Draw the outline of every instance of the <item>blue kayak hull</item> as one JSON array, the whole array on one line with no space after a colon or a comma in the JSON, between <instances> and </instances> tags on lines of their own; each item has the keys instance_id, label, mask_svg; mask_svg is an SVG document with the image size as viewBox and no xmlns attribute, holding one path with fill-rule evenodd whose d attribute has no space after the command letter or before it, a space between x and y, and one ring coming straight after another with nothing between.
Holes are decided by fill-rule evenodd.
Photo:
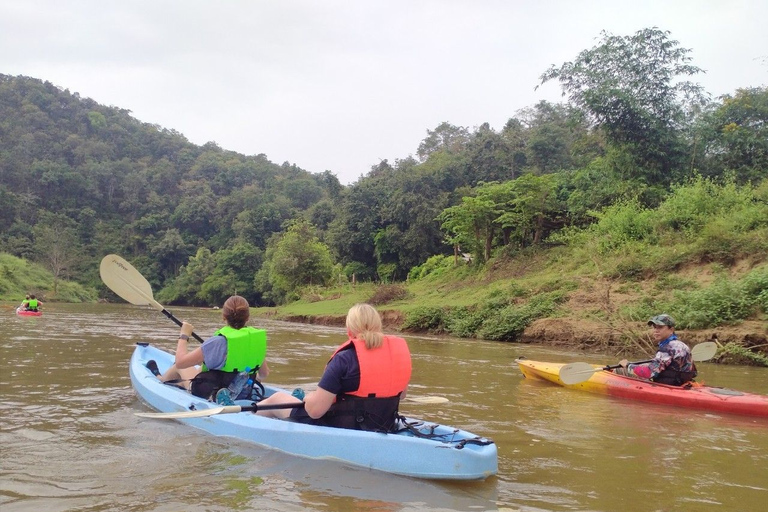
<instances>
[{"instance_id":1,"label":"blue kayak hull","mask_svg":"<svg viewBox=\"0 0 768 512\"><path fill-rule=\"evenodd\" d=\"M396 433L388 434L309 425L259 416L249 412L241 412L197 418L186 418L177 420L215 435L232 437L301 457L336 460L352 465L406 476L430 479L463 480L480 480L497 473L497 449L495 444L474 434L455 428L407 418L408 422L416 422L424 432L433 432L439 437L429 439L416 436L404 429ZM131 357L130 374L132 385L138 396L151 407L162 412L175 412L216 408L217 404L198 398L179 388L163 384L146 368L146 362L151 359L156 361L161 372L168 368L173 362L172 354L140 342ZM283 389L265 386L268 395ZM250 402L238 402L244 406Z\"/></svg>"}]
</instances>

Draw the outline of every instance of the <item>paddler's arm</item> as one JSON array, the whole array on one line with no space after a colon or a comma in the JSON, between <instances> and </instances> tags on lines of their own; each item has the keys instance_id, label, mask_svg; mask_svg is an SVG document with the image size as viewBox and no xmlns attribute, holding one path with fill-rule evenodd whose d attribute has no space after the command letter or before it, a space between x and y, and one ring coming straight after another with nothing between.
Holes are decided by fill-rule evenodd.
<instances>
[{"instance_id":1,"label":"paddler's arm","mask_svg":"<svg viewBox=\"0 0 768 512\"><path fill-rule=\"evenodd\" d=\"M259 380L265 380L268 376L270 372L266 359L265 359L259 369L257 373Z\"/></svg>"},{"instance_id":2,"label":"paddler's arm","mask_svg":"<svg viewBox=\"0 0 768 512\"><path fill-rule=\"evenodd\" d=\"M187 322L183 322L181 327L175 355L175 362L177 369L183 369L204 363L204 356L201 348L199 347L190 352L188 349L188 344L189 336L192 334L193 326Z\"/></svg>"},{"instance_id":3,"label":"paddler's arm","mask_svg":"<svg viewBox=\"0 0 768 512\"><path fill-rule=\"evenodd\" d=\"M337 395L319 387L315 390L307 394L304 400L305 404L305 410L310 417L314 419L317 419L321 417L329 410Z\"/></svg>"}]
</instances>

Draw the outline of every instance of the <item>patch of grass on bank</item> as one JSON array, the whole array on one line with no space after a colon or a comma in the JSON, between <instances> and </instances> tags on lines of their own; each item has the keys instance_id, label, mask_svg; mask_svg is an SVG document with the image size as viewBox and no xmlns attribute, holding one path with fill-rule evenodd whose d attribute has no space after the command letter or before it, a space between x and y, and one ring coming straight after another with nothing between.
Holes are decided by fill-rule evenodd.
<instances>
[{"instance_id":1,"label":"patch of grass on bank","mask_svg":"<svg viewBox=\"0 0 768 512\"><path fill-rule=\"evenodd\" d=\"M90 290L77 283L60 280L57 285L57 293L54 294L54 279L52 274L40 265L5 253L0 253L0 300L21 302L28 293L34 294L42 300L65 302L88 302L95 301L97 296L95 290Z\"/></svg>"}]
</instances>

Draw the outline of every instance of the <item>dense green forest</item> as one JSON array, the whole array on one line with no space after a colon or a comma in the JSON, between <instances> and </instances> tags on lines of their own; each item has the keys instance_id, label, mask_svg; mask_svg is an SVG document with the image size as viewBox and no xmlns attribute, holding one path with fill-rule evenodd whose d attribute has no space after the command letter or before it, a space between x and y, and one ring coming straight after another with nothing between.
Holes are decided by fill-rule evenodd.
<instances>
[{"instance_id":1,"label":"dense green forest","mask_svg":"<svg viewBox=\"0 0 768 512\"><path fill-rule=\"evenodd\" d=\"M691 63L690 53L666 32L653 28L626 37L603 33L595 47L580 52L573 61L542 70L541 83L557 80L567 101L558 105L544 101L514 113L499 131L485 123L470 129L445 122L430 130L414 155L375 164L356 183L343 187L331 170L315 175L289 163L275 164L264 155L247 156L223 149L212 143L197 147L177 131L137 121L128 110L105 106L38 78L0 75L0 252L40 263L54 275L54 285L44 293L49 300L56 300L60 281L73 281L109 297L98 276L98 263L105 254L118 253L130 261L149 279L160 300L170 304L219 305L228 294L239 293L256 305L284 304L299 297L308 288L352 281L390 283L417 277L436 256L480 270L490 262L540 247L564 246L617 210L628 222L661 205L673 191L692 183L707 191L712 184L741 191L758 210L751 229L765 229L768 221L765 185L768 174L768 87L747 87L713 99L692 80L701 70ZM696 212L681 212L674 229L688 230ZM639 239L649 229L636 222Z\"/></svg>"}]
</instances>

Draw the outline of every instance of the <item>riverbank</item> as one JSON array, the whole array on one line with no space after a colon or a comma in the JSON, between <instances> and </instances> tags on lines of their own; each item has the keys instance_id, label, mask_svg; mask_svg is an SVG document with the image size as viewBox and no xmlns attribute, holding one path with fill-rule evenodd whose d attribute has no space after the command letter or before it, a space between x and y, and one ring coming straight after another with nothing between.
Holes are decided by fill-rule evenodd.
<instances>
[{"instance_id":1,"label":"riverbank","mask_svg":"<svg viewBox=\"0 0 768 512\"><path fill-rule=\"evenodd\" d=\"M767 271L764 261L739 261L726 271L716 264L689 265L673 273L641 279L611 279L588 272L567 274L552 264L551 254L536 253L510 262L498 262L485 271L473 273L464 268L447 275L393 285L357 284L306 293L299 301L273 308L254 308L253 316L311 324L343 326L347 309L356 302L371 302L381 311L386 331L443 334L471 339L496 339L503 342L544 345L629 357L643 355L655 349L645 320L654 314L666 311L679 321L692 314L685 301L721 285L727 273L728 283L737 283L746 276ZM691 345L716 339L722 347L716 358L718 362L768 366L768 324L759 308L750 318L701 328L678 327L678 335ZM482 322L514 325L505 331L505 338L486 338L480 334L498 332L489 328L481 329ZM530 307L543 297L550 300L551 307L538 309ZM680 297L676 303L669 301L672 295L681 290ZM705 298L704 302L726 299L714 294L712 299ZM475 330L461 328L474 322Z\"/></svg>"},{"instance_id":2,"label":"riverbank","mask_svg":"<svg viewBox=\"0 0 768 512\"><path fill-rule=\"evenodd\" d=\"M526 327L516 343L532 344L581 350L588 352L604 352L606 347L617 347L621 345L620 341L630 330L632 335L641 336L648 331L644 322L631 322L620 325L611 325L604 322L600 322L569 318L543 318L536 320ZM682 329L677 331L678 336L691 345L713 340L723 346L740 346L748 350L768 356L768 328L763 321L745 321L738 325L730 325L704 329ZM261 308L254 316L292 322L341 327L345 326L345 315L283 315L275 308ZM385 332L414 332L428 333L429 331L413 329L403 330L404 314L399 310L380 309ZM722 352L715 360L740 364L752 364L754 362Z\"/></svg>"}]
</instances>

